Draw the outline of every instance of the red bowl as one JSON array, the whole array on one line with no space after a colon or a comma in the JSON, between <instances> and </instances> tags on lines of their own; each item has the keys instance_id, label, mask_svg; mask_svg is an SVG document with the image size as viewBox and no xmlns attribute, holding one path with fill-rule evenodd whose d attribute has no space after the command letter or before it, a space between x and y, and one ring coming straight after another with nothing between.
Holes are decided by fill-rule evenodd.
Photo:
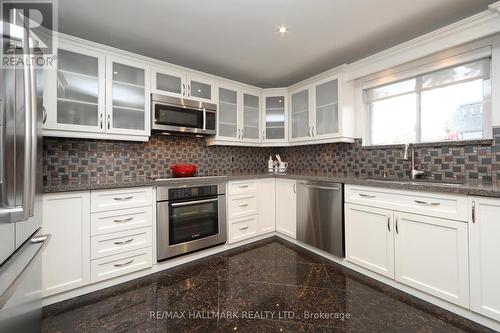
<instances>
[{"instance_id":1,"label":"red bowl","mask_svg":"<svg viewBox=\"0 0 500 333\"><path fill-rule=\"evenodd\" d=\"M171 170L175 178L176 177L193 177L195 174L197 170L197 165L193 164L176 164L171 166Z\"/></svg>"}]
</instances>

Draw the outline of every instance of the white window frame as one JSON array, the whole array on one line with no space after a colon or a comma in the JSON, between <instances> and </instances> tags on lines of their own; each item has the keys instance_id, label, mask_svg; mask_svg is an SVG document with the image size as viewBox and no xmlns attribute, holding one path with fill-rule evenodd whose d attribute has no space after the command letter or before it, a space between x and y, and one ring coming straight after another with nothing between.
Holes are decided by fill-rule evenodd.
<instances>
[{"instance_id":1,"label":"white window frame","mask_svg":"<svg viewBox=\"0 0 500 333\"><path fill-rule=\"evenodd\" d=\"M484 135L483 139L491 139L493 123L492 114L492 102L495 92L500 89L496 86L498 67L500 67L500 59L498 59L498 37L494 41L490 40L485 40L460 47L453 50L444 51L438 54L421 59L357 80L356 89L358 104L362 109L362 121L363 127L362 142L363 146L368 146L379 145L371 143L371 114L370 109L364 98L365 90L376 87L405 80L443 69L491 57L490 68L491 95L485 101ZM416 132L417 130L417 141L420 131L420 120L417 116ZM401 145L401 143L393 143L389 144L383 144L383 146L394 146ZM421 143L428 144L433 142L422 142L418 141L415 143ZM420 90L416 89L415 93L419 94ZM440 143L449 141L437 141ZM420 112L419 107L417 112Z\"/></svg>"}]
</instances>

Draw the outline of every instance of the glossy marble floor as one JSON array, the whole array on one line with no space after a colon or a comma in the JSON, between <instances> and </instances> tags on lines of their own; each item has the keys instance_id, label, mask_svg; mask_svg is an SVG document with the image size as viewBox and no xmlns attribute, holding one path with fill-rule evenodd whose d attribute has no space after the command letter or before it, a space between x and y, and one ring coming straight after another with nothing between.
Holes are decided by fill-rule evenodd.
<instances>
[{"instance_id":1,"label":"glossy marble floor","mask_svg":"<svg viewBox=\"0 0 500 333\"><path fill-rule=\"evenodd\" d=\"M365 277L283 240L273 238L245 246L170 270L44 308L43 332L288 332L490 332L486 328Z\"/></svg>"}]
</instances>

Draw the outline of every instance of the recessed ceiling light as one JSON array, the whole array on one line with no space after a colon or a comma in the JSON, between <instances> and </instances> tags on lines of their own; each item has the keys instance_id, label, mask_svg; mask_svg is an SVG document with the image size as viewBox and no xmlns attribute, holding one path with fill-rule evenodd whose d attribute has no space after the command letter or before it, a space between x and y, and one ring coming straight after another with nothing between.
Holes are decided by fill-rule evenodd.
<instances>
[{"instance_id":1,"label":"recessed ceiling light","mask_svg":"<svg viewBox=\"0 0 500 333\"><path fill-rule=\"evenodd\" d=\"M286 25L282 25L278 27L278 32L282 34L284 34L288 32L288 27L284 26Z\"/></svg>"}]
</instances>

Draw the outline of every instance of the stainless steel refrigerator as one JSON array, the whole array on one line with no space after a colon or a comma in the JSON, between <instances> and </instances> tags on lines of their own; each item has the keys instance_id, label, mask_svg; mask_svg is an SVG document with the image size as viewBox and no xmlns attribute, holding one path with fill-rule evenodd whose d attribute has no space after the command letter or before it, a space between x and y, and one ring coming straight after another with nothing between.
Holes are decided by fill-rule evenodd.
<instances>
[{"instance_id":1,"label":"stainless steel refrigerator","mask_svg":"<svg viewBox=\"0 0 500 333\"><path fill-rule=\"evenodd\" d=\"M41 326L41 264L41 253L49 237L41 234L41 197L39 193L41 178L41 104L36 92L36 67L28 65L9 69L4 66L0 69L0 332L38 332ZM29 38L28 31L20 26L10 28L4 22L2 38L3 55L12 56L28 54Z\"/></svg>"}]
</instances>

